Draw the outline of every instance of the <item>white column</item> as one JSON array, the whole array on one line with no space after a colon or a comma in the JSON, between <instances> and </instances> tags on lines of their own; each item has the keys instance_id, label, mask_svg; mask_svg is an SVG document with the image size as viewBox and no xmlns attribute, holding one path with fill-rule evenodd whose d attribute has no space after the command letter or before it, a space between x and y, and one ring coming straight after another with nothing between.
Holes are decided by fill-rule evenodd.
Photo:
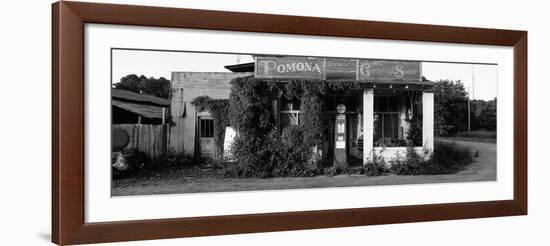
<instances>
[{"instance_id":1,"label":"white column","mask_svg":"<svg viewBox=\"0 0 550 246\"><path fill-rule=\"evenodd\" d=\"M373 119L374 115L373 111L374 99L373 93L374 95L373 89L364 89L363 100L363 164L373 161Z\"/></svg>"},{"instance_id":2,"label":"white column","mask_svg":"<svg viewBox=\"0 0 550 246\"><path fill-rule=\"evenodd\" d=\"M423 129L422 139L424 148L429 149L432 153L434 146L434 92L423 92L422 97L422 106L423 104L422 113L422 131Z\"/></svg>"}]
</instances>

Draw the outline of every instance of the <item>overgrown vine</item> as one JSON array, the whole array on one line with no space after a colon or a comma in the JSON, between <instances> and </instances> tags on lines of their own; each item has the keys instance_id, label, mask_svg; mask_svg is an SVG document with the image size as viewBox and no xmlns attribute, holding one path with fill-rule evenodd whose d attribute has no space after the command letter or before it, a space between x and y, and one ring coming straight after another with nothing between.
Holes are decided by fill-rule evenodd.
<instances>
[{"instance_id":1,"label":"overgrown vine","mask_svg":"<svg viewBox=\"0 0 550 246\"><path fill-rule=\"evenodd\" d=\"M319 171L313 158L313 147L322 143L324 131L322 117L324 96L329 93L338 92L359 88L359 82L339 82L296 80L285 81L256 79L250 76L233 79L232 84L229 103L229 112L230 124L237 130L237 136L233 144L232 149L235 162L230 168L230 175L245 177L258 176L262 177L279 176L310 176ZM290 100L300 100L300 125L287 127L282 130L280 137L275 133L279 132L276 128L276 108L275 100L283 98Z\"/></svg>"}]
</instances>

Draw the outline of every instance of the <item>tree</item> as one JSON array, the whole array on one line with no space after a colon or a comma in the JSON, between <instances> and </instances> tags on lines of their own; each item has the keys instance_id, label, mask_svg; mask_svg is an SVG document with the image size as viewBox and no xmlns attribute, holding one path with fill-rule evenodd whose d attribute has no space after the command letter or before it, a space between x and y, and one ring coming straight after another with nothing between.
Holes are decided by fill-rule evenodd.
<instances>
[{"instance_id":1,"label":"tree","mask_svg":"<svg viewBox=\"0 0 550 246\"><path fill-rule=\"evenodd\" d=\"M151 77L148 78L143 75L139 76L139 77L135 74L130 74L120 79L120 82L114 84L115 89L129 90L137 93L141 93L155 96L167 99L170 95L170 81L162 77L158 78L158 79Z\"/></svg>"},{"instance_id":2,"label":"tree","mask_svg":"<svg viewBox=\"0 0 550 246\"><path fill-rule=\"evenodd\" d=\"M466 131L468 122L468 108L468 100L467 93L463 85L460 81L444 80L439 80L434 87L435 96L434 97L435 104L434 111L434 128L436 136L445 136L452 135L460 131Z\"/></svg>"},{"instance_id":3,"label":"tree","mask_svg":"<svg viewBox=\"0 0 550 246\"><path fill-rule=\"evenodd\" d=\"M472 130L477 130L496 131L496 111L497 103L496 98L488 101L482 100L472 100L472 119L474 119L472 122Z\"/></svg>"}]
</instances>

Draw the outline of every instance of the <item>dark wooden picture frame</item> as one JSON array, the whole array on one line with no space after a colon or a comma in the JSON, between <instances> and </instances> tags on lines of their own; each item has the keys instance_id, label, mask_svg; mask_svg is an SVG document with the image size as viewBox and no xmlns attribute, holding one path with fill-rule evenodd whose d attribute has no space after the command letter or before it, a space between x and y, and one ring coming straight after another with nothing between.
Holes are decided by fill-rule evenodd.
<instances>
[{"instance_id":1,"label":"dark wooden picture frame","mask_svg":"<svg viewBox=\"0 0 550 246\"><path fill-rule=\"evenodd\" d=\"M152 7L72 2L61 1L53 4L52 9L52 241L60 245L215 235L368 225L520 215L527 215L527 31L521 31L428 25L307 17ZM84 23L93 23L218 30L329 36L397 40L493 45L514 47L514 191L512 200L363 208L219 216L93 223L86 223L84 216L84 128L85 124L84 83Z\"/></svg>"}]
</instances>

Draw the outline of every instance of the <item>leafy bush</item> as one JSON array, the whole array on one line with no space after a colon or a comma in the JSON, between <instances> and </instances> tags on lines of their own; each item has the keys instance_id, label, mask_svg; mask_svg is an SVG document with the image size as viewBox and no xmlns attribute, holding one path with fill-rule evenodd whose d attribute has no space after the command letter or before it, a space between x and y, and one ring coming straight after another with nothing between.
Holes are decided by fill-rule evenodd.
<instances>
[{"instance_id":1,"label":"leafy bush","mask_svg":"<svg viewBox=\"0 0 550 246\"><path fill-rule=\"evenodd\" d=\"M243 138L264 138L272 130L275 125L275 121L273 113L273 95L266 84L260 80L247 77L239 77L231 81L231 89L229 103L229 107L230 125L234 127L237 133Z\"/></svg>"},{"instance_id":2,"label":"leafy bush","mask_svg":"<svg viewBox=\"0 0 550 246\"><path fill-rule=\"evenodd\" d=\"M362 173L363 173L367 176L378 176L383 175L389 172L389 170L384 163L380 162L370 162L363 166L363 169Z\"/></svg>"},{"instance_id":3,"label":"leafy bush","mask_svg":"<svg viewBox=\"0 0 550 246\"><path fill-rule=\"evenodd\" d=\"M431 158L426 160L415 151L412 147L408 147L407 150L405 159L395 159L391 161L390 171L395 174L400 175L417 175L434 174L438 174L438 169L437 165L432 165L434 164L431 160Z\"/></svg>"},{"instance_id":4,"label":"leafy bush","mask_svg":"<svg viewBox=\"0 0 550 246\"><path fill-rule=\"evenodd\" d=\"M317 94L309 93L305 93L301 98L300 113L300 121L302 125L307 126L302 128L303 134L303 142L310 147L321 144L324 135L322 121L322 101Z\"/></svg>"},{"instance_id":5,"label":"leafy bush","mask_svg":"<svg viewBox=\"0 0 550 246\"><path fill-rule=\"evenodd\" d=\"M390 170L392 173L400 175L423 175L446 174L456 173L472 162L472 156L470 151L468 148L459 146L455 143L449 142L435 142L434 151L427 159L420 156L411 146L407 150L407 154L405 160L392 160L392 164Z\"/></svg>"},{"instance_id":6,"label":"leafy bush","mask_svg":"<svg viewBox=\"0 0 550 246\"><path fill-rule=\"evenodd\" d=\"M273 147L274 150L272 160L274 169L272 171L272 176L296 176L307 177L314 176L322 172L318 169L317 164L308 160L310 154L308 151L309 149L300 148L300 147L297 148L292 145L284 144L277 144L277 142L273 142L274 146Z\"/></svg>"},{"instance_id":7,"label":"leafy bush","mask_svg":"<svg viewBox=\"0 0 550 246\"><path fill-rule=\"evenodd\" d=\"M434 152L432 156L432 162L442 168L444 172L441 173L452 173L457 172L463 169L463 167L469 164L473 161L471 150L467 147L461 146L453 142L442 142L436 141L435 143Z\"/></svg>"},{"instance_id":8,"label":"leafy bush","mask_svg":"<svg viewBox=\"0 0 550 246\"><path fill-rule=\"evenodd\" d=\"M291 125L283 129L281 136L281 143L285 145L300 149L303 148L304 140L303 134L304 130L302 130L306 127Z\"/></svg>"},{"instance_id":9,"label":"leafy bush","mask_svg":"<svg viewBox=\"0 0 550 246\"><path fill-rule=\"evenodd\" d=\"M421 116L413 115L413 117L409 120L407 120L409 124L409 128L407 132L407 137L406 137L408 144L408 145L417 146L421 146L423 145L422 140L422 120Z\"/></svg>"},{"instance_id":10,"label":"leafy bush","mask_svg":"<svg viewBox=\"0 0 550 246\"><path fill-rule=\"evenodd\" d=\"M296 141L295 137L299 137L299 128L287 128L285 136L286 140L282 141L272 140L263 140L256 138L247 138L237 137L232 148L235 157L235 162L227 164L224 168L225 176L242 178L257 177L264 178L271 177L294 176L313 176L319 173L317 166L312 163L308 163L303 152L304 149L300 142ZM294 145L298 142L298 146Z\"/></svg>"},{"instance_id":11,"label":"leafy bush","mask_svg":"<svg viewBox=\"0 0 550 246\"><path fill-rule=\"evenodd\" d=\"M270 159L272 155L272 151L266 141L263 139L255 137L243 137L243 135L237 135L233 142L232 149L235 162L227 166L227 170L224 171L228 176L241 177L245 178L250 177L269 177L272 168Z\"/></svg>"},{"instance_id":12,"label":"leafy bush","mask_svg":"<svg viewBox=\"0 0 550 246\"><path fill-rule=\"evenodd\" d=\"M280 140L267 138L263 139L257 138L242 138L240 135L236 138L232 148L236 161L225 166L225 176L246 178L251 177L259 177L263 178L272 177L295 176L313 176L321 172L316 164L308 161L311 152L309 147L303 143L303 131L301 126L290 126L284 129Z\"/></svg>"}]
</instances>

